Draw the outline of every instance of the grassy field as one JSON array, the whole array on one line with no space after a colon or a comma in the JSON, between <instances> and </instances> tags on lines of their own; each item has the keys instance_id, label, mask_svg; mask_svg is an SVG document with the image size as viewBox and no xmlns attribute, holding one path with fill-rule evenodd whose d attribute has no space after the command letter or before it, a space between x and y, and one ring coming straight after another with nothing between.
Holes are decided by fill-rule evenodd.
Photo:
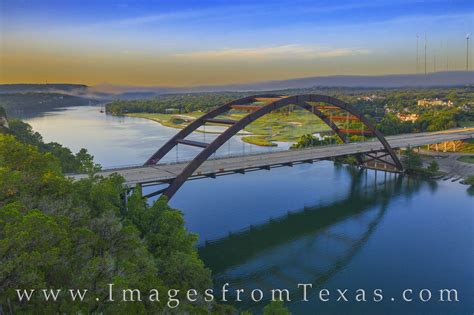
<instances>
[{"instance_id":1,"label":"grassy field","mask_svg":"<svg viewBox=\"0 0 474 315\"><path fill-rule=\"evenodd\" d=\"M242 141L256 145L263 146L269 146L269 147L278 145L273 142L269 141L267 137L263 136L244 136L243 138L242 136Z\"/></svg>"},{"instance_id":2,"label":"grassy field","mask_svg":"<svg viewBox=\"0 0 474 315\"><path fill-rule=\"evenodd\" d=\"M190 113L186 113L185 115L173 114L148 113L132 113L126 114L124 116L141 118L148 119L155 121L163 125L168 127L181 129L188 125L189 122L204 114L201 112L194 112Z\"/></svg>"},{"instance_id":3,"label":"grassy field","mask_svg":"<svg viewBox=\"0 0 474 315\"><path fill-rule=\"evenodd\" d=\"M459 152L468 153L474 153L474 139L469 139L465 140Z\"/></svg>"},{"instance_id":4,"label":"grassy field","mask_svg":"<svg viewBox=\"0 0 474 315\"><path fill-rule=\"evenodd\" d=\"M467 163L474 164L474 156L462 156L457 159L457 160L463 162Z\"/></svg>"},{"instance_id":5,"label":"grassy field","mask_svg":"<svg viewBox=\"0 0 474 315\"><path fill-rule=\"evenodd\" d=\"M273 141L293 142L298 140L302 135L315 133L330 130L328 126L311 113L303 110L296 110L289 112L280 112L267 114L246 127L245 130L253 135L244 137L243 141L257 145L264 146L271 146ZM134 113L126 114L126 116L150 119L160 123L165 126L175 128L183 128L189 124L192 120L202 115L202 112L191 112L184 114L168 114L146 113ZM248 113L233 111L228 114L216 117L222 119L239 120Z\"/></svg>"},{"instance_id":6,"label":"grassy field","mask_svg":"<svg viewBox=\"0 0 474 315\"><path fill-rule=\"evenodd\" d=\"M459 123L460 127L474 127L474 121L462 121L460 122Z\"/></svg>"}]
</instances>

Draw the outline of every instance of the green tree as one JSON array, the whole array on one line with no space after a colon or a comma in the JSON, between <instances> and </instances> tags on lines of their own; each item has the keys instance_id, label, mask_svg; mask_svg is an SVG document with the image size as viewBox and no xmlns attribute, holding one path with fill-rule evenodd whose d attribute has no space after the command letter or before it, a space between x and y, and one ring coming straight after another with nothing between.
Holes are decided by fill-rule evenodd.
<instances>
[{"instance_id":1,"label":"green tree","mask_svg":"<svg viewBox=\"0 0 474 315\"><path fill-rule=\"evenodd\" d=\"M156 258L158 268L160 277L173 287L184 289L194 288L201 289L207 288L211 285L210 278L210 271L204 267L204 265L199 258L195 249L195 245L197 241L197 236L188 232L185 228L182 214L177 210L170 208L165 198L161 198L150 207L147 204L145 199L141 197L141 192L138 186L130 197L128 203L128 210L125 214L126 218L137 227L141 235L145 240L149 250Z\"/></svg>"},{"instance_id":2,"label":"green tree","mask_svg":"<svg viewBox=\"0 0 474 315\"><path fill-rule=\"evenodd\" d=\"M412 122L408 121L402 122L397 116L393 115L395 114L387 113L376 127L385 135L393 135L405 133L409 133L413 132L413 126Z\"/></svg>"},{"instance_id":3,"label":"green tree","mask_svg":"<svg viewBox=\"0 0 474 315\"><path fill-rule=\"evenodd\" d=\"M422 165L422 161L420 156L416 153L414 152L412 148L408 147L403 153L402 158L402 162L405 169L407 173L413 173L421 169Z\"/></svg>"},{"instance_id":4,"label":"green tree","mask_svg":"<svg viewBox=\"0 0 474 315\"><path fill-rule=\"evenodd\" d=\"M33 130L30 125L16 119L9 120L10 127L8 132L14 136L23 143L32 145L38 148L42 152L48 152L55 156L60 162L62 171L66 173L75 172L83 172L92 174L101 169L98 165L93 163L93 157L89 154L88 154L86 149L81 149L75 156L71 151L71 150L55 142L45 143L41 135Z\"/></svg>"},{"instance_id":5,"label":"green tree","mask_svg":"<svg viewBox=\"0 0 474 315\"><path fill-rule=\"evenodd\" d=\"M342 142L338 137L334 136L327 136L322 139L321 140L310 134L306 134L306 135L301 136L298 141L291 146L291 149L298 149L316 146L323 145L327 145L335 143L342 143Z\"/></svg>"},{"instance_id":6,"label":"green tree","mask_svg":"<svg viewBox=\"0 0 474 315\"><path fill-rule=\"evenodd\" d=\"M12 135L0 134L0 262L0 307L11 309L11 313L36 313L40 310L45 313L93 313L135 314L156 313L165 310L164 299L160 302L106 302L109 282L114 284L114 290L134 288L146 293L153 288L166 292L170 288L200 288L211 284L210 273L199 259L195 247L196 237L185 230L181 213L168 207L165 200L150 206L138 195L133 197L129 216L121 196L123 192L123 178L117 175L105 179L94 176L75 182L63 176L59 159L49 152L40 152L37 147L22 143ZM15 289L50 288L67 290L71 288L87 289L91 294L81 303L74 303L66 298L57 303L47 303L34 297L30 303L17 303ZM192 314L203 309L203 304L183 304L183 309Z\"/></svg>"},{"instance_id":7,"label":"green tree","mask_svg":"<svg viewBox=\"0 0 474 315\"><path fill-rule=\"evenodd\" d=\"M272 302L265 306L263 310L263 314L266 315L291 315L291 314L287 308L285 307L283 302L281 301L272 301Z\"/></svg>"},{"instance_id":8,"label":"green tree","mask_svg":"<svg viewBox=\"0 0 474 315\"><path fill-rule=\"evenodd\" d=\"M439 170L439 166L437 162L435 161L437 160L435 160L431 161L431 162L427 168L427 170L430 174L435 175Z\"/></svg>"},{"instance_id":9,"label":"green tree","mask_svg":"<svg viewBox=\"0 0 474 315\"><path fill-rule=\"evenodd\" d=\"M415 123L415 127L420 131L436 131L443 130L456 127L461 117L458 109L439 109L437 110L430 110L422 114L419 118Z\"/></svg>"},{"instance_id":10,"label":"green tree","mask_svg":"<svg viewBox=\"0 0 474 315\"><path fill-rule=\"evenodd\" d=\"M468 177L464 180L464 183L471 186L472 187L474 187L474 175L472 175Z\"/></svg>"}]
</instances>

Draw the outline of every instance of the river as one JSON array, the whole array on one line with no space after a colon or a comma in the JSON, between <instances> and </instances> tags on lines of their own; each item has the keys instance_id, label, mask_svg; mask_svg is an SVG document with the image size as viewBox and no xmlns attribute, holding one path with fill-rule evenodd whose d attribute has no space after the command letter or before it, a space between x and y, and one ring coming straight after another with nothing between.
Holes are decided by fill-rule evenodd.
<instances>
[{"instance_id":1,"label":"river","mask_svg":"<svg viewBox=\"0 0 474 315\"><path fill-rule=\"evenodd\" d=\"M232 289L262 289L267 300L270 288L289 288L292 294L287 305L294 314L422 314L472 314L474 307L474 196L459 182L423 180L379 172L355 169L326 162L309 164L187 182L171 201L171 205L184 213L187 228L200 236L199 250L201 257L212 270L216 288L229 281ZM104 167L143 163L149 156L177 131L145 119L109 116L99 112L99 107L73 107L24 119L48 141L56 141L76 151L85 146ZM278 148L262 148L243 143L239 137L235 137L219 151L218 155L285 149L289 146L280 143ZM188 159L198 151L180 145L178 152L172 152L166 157L167 162ZM459 302L440 302L440 289L457 289ZM302 301L302 290L296 290L297 283L309 283L313 286L308 295L308 302ZM250 308L258 313L266 302L255 304L236 302L237 308L245 309ZM329 290L330 302L319 301L317 292L324 288ZM418 297L421 289L429 289L432 295L429 301L421 302ZM208 141L216 135L199 133L191 135L194 140ZM356 302L356 289L365 289L367 302ZM383 289L383 301L374 302L374 289ZM344 294L348 301L337 301L339 294L336 289L349 290ZM406 294L414 300L408 303L402 299L402 291L412 289ZM426 299L428 292L423 290L422 296Z\"/></svg>"}]
</instances>

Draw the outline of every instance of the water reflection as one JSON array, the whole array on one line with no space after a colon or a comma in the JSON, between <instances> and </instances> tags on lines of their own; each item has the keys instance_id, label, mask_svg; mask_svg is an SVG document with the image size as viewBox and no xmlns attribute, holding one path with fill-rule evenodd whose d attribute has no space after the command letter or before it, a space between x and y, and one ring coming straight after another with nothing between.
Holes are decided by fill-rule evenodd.
<instances>
[{"instance_id":1,"label":"water reflection","mask_svg":"<svg viewBox=\"0 0 474 315\"><path fill-rule=\"evenodd\" d=\"M351 184L347 187L345 198L322 206L306 207L298 212L292 212L275 219L271 219L265 223L236 232L231 233L226 237L212 241L207 241L199 250L200 255L207 265L214 273L215 287L220 287L227 282L235 288L244 289L247 293L257 288L268 291L275 288L287 288L295 290L298 283L312 283L315 288L327 281L340 270L344 268L352 258L364 245L383 218L390 199L397 195L416 192L423 182L417 180L406 181L400 176L387 176L379 171L379 179L367 177L367 171L344 167L339 168L350 174ZM239 303L241 307L256 307L245 302ZM263 304L269 302L264 300Z\"/></svg>"}]
</instances>

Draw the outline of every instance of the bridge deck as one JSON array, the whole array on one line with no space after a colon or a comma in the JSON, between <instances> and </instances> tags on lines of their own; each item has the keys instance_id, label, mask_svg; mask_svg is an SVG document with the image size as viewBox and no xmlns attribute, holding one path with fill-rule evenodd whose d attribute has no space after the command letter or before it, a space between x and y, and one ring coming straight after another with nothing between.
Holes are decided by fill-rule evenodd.
<instances>
[{"instance_id":1,"label":"bridge deck","mask_svg":"<svg viewBox=\"0 0 474 315\"><path fill-rule=\"evenodd\" d=\"M292 150L241 156L221 158L205 161L192 176L192 178L202 177L208 175L231 173L237 171L257 169L272 166L310 161L367 152L383 150L384 148L381 143L375 140L365 142L323 146L297 150ZM183 162L172 164L159 164L155 166L140 166L102 171L97 175L108 176L113 173L118 173L124 177L126 185L131 186L138 184L149 184L170 181L180 174L189 162ZM442 132L428 133L409 134L386 137L387 140L392 148L412 147L449 141L468 139L474 137L474 128L468 128ZM71 175L72 178L77 180L88 176L83 174Z\"/></svg>"}]
</instances>

